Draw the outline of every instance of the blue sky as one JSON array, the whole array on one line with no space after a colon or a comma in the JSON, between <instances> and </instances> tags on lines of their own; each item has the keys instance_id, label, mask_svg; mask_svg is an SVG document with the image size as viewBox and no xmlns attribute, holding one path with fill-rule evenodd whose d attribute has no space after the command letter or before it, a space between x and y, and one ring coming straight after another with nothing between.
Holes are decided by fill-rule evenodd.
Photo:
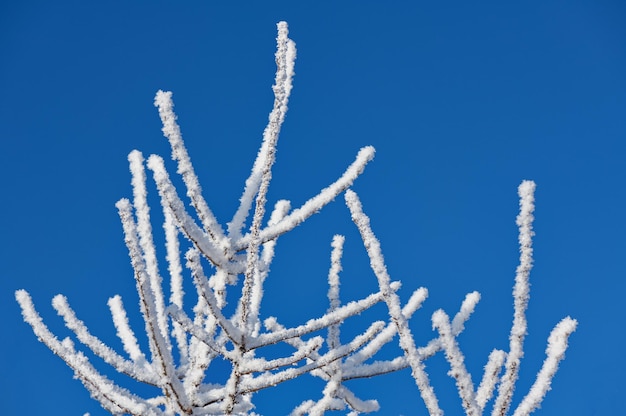
<instances>
[{"instance_id":1,"label":"blue sky","mask_svg":"<svg viewBox=\"0 0 626 416\"><path fill-rule=\"evenodd\" d=\"M93 332L117 346L105 301L118 292L133 306L134 283L114 203L132 194L126 156L131 150L170 155L152 100L157 89L172 90L181 128L209 204L223 223L231 218L255 155L271 108L276 21L287 20L298 50L294 88L280 142L269 201L287 197L297 206L339 175L364 145L375 145L378 155L355 185L381 243L391 277L403 281L402 298L418 287L427 286L431 297L411 321L418 345L433 337L429 316L440 307L453 314L467 292L478 290L483 298L460 339L470 370L479 372L491 348L506 348L512 313L511 291L517 259L517 186L524 178L537 181L535 257L529 311L529 334L515 404L525 394L542 362L548 333L567 314L580 323L539 415L617 415L624 386L625 225L626 4L617 0L531 1L524 2L339 2L168 2L3 2L0 6L0 120L1 130L0 175L2 179L0 310L4 318L0 413L10 415L44 412L48 415L104 414L64 364L35 339L29 326L22 322L13 291L27 288L49 327L65 336L61 320L49 305L54 294L63 293ZM332 234L347 235L342 291L348 300L373 290L375 282L345 205L339 200L279 243L263 309L286 319L304 320L326 309L325 288ZM383 414L424 414L424 408L408 372L353 384L363 398L379 398ZM321 395L321 386L304 381L269 392L257 410L264 414L285 414L302 399ZM444 360L440 356L426 363L446 414L459 414L459 403Z\"/></svg>"}]
</instances>

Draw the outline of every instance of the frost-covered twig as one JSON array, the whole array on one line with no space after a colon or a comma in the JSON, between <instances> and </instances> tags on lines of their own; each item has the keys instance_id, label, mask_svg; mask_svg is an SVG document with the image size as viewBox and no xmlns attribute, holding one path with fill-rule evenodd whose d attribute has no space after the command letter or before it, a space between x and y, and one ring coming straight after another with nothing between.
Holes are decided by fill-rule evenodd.
<instances>
[{"instance_id":1,"label":"frost-covered twig","mask_svg":"<svg viewBox=\"0 0 626 416\"><path fill-rule=\"evenodd\" d=\"M159 326L159 311L155 298L155 293L148 276L148 269L141 251L137 228L137 224L133 221L129 200L121 199L117 204L124 231L126 243L135 273L135 277L147 334L154 368L160 379L159 385L167 397L171 397L170 405L182 414L186 414L189 406L188 399L174 369L174 362L168 337L163 335Z\"/></svg>"},{"instance_id":2,"label":"frost-covered twig","mask_svg":"<svg viewBox=\"0 0 626 416\"><path fill-rule=\"evenodd\" d=\"M172 159L178 162L178 172L182 177L187 189L187 193L204 227L204 229L215 244L222 248L226 248L227 244L227 240L219 223L210 209L202 195L202 190L189 156L183 142L179 126L176 122L176 116L173 110L172 93L159 90L156 95L154 105L158 108L160 117L163 125L162 131L170 143L172 151Z\"/></svg>"},{"instance_id":3,"label":"frost-covered twig","mask_svg":"<svg viewBox=\"0 0 626 416\"><path fill-rule=\"evenodd\" d=\"M539 407L539 405L547 392L551 387L551 382L558 368L558 364L564 357L569 336L575 331L577 325L577 321L567 316L553 329L549 337L546 352L547 356L540 371L537 375L536 381L532 386L529 392L524 398L515 411L513 416L526 416Z\"/></svg>"},{"instance_id":4,"label":"frost-covered twig","mask_svg":"<svg viewBox=\"0 0 626 416\"><path fill-rule=\"evenodd\" d=\"M514 318L510 336L510 350L507 355L505 366L505 371L498 389L498 396L491 416L503 416L507 413L511 403L514 387L518 376L521 359L523 355L523 344L527 331L526 311L529 298L529 277L533 262L532 255L532 238L534 234L532 228L534 205L534 197L535 183L531 181L525 181L517 188L520 199L520 212L517 218L517 224L519 228L520 262L516 272L514 291Z\"/></svg>"},{"instance_id":5,"label":"frost-covered twig","mask_svg":"<svg viewBox=\"0 0 626 416\"><path fill-rule=\"evenodd\" d=\"M313 215L318 212L326 205L351 186L359 175L364 171L366 164L373 159L375 152L374 147L368 146L363 148L359 151L355 160L338 180L321 191L314 197L305 202L301 207L296 209L275 225L267 228L261 231L259 238L262 243L273 239L292 230ZM233 245L234 250L240 251L246 249L250 243L250 236L244 236Z\"/></svg>"},{"instance_id":6,"label":"frost-covered twig","mask_svg":"<svg viewBox=\"0 0 626 416\"><path fill-rule=\"evenodd\" d=\"M391 321L381 333L376 336L373 340L360 350L351 356L346 361L346 367L349 368L357 366L363 362L373 357L386 343L390 342L397 332L397 328ZM415 291L407 303L402 309L402 313L407 320L411 318L414 312L421 307L429 292L424 288L420 288Z\"/></svg>"},{"instance_id":7,"label":"frost-covered twig","mask_svg":"<svg viewBox=\"0 0 626 416\"><path fill-rule=\"evenodd\" d=\"M324 371L328 376L327 382L323 392L323 397L315 403L310 401L305 410L312 416L322 415L326 410L343 410L345 406L344 401L336 396L342 384L342 365L341 360L337 360L324 367ZM329 285L328 294L329 305L328 312L334 312L340 305L340 278L339 274L342 268L341 263L341 258L343 254L343 246L345 241L345 237L340 235L334 235L332 242L331 265L328 276L328 281ZM328 327L327 343L329 350L337 349L341 344L340 339L340 323L336 323ZM297 409L293 412L302 412L305 408L301 406L300 410ZM320 357L315 358L317 361Z\"/></svg>"},{"instance_id":8,"label":"frost-covered twig","mask_svg":"<svg viewBox=\"0 0 626 416\"><path fill-rule=\"evenodd\" d=\"M477 416L481 413L477 404L475 395L474 386L471 377L464 364L464 357L460 350L457 342L452 333L452 330L448 315L441 309L435 312L432 317L433 327L438 330L446 357L451 367L449 375L455 379L457 387L466 415L471 416Z\"/></svg>"},{"instance_id":9,"label":"frost-covered twig","mask_svg":"<svg viewBox=\"0 0 626 416\"><path fill-rule=\"evenodd\" d=\"M381 321L375 321L362 335L358 336L350 343L339 347L330 351L315 361L311 363L296 369L289 369L273 375L256 379L247 386L246 391L252 392L267 387L272 386L307 373L314 369L324 366L349 354L363 345L374 337L377 333L381 331L385 324Z\"/></svg>"},{"instance_id":10,"label":"frost-covered twig","mask_svg":"<svg viewBox=\"0 0 626 416\"><path fill-rule=\"evenodd\" d=\"M139 346L133 331L130 326L128 320L120 295L117 295L109 299L108 304L111 312L114 325L116 327L118 336L122 342L124 349L129 355L132 360L137 363L146 363L146 358Z\"/></svg>"},{"instance_id":11,"label":"frost-covered twig","mask_svg":"<svg viewBox=\"0 0 626 416\"><path fill-rule=\"evenodd\" d=\"M156 252L152 236L152 229L149 212L150 210L147 200L146 180L145 171L143 164L143 157L141 153L135 150L130 153L128 157L132 177L133 197L133 205L137 219L135 227L139 240L139 245L141 249L141 253L136 256L141 256L147 279L147 286L149 287L150 297L154 304L155 317L164 342L169 343L163 293L162 290L162 279L159 273ZM169 345L164 346L169 349Z\"/></svg>"},{"instance_id":12,"label":"frost-covered twig","mask_svg":"<svg viewBox=\"0 0 626 416\"><path fill-rule=\"evenodd\" d=\"M112 349L105 344L99 339L91 334L85 324L76 317L75 313L69 305L65 296L58 295L53 298L52 304L59 315L62 316L67 327L75 333L79 341L89 348L94 353L119 372L125 374L142 382L154 385L157 385L158 381L152 368L146 365L145 362L135 363L125 360ZM141 355L135 356L141 360Z\"/></svg>"},{"instance_id":13,"label":"frost-covered twig","mask_svg":"<svg viewBox=\"0 0 626 416\"><path fill-rule=\"evenodd\" d=\"M328 312L335 312L340 305L339 290L340 282L339 273L342 268L341 263L341 259L343 252L343 245L346 237L339 235L334 235L332 243L333 250L331 256L331 266L328 277L329 284L328 297L330 306L329 304ZM339 337L340 333L339 324L333 324L328 327L328 345L329 349L336 348L340 343Z\"/></svg>"},{"instance_id":14,"label":"frost-covered twig","mask_svg":"<svg viewBox=\"0 0 626 416\"><path fill-rule=\"evenodd\" d=\"M400 370L409 367L409 362L405 356L398 357L394 359L385 361L378 361L368 364L351 365L354 363L360 363L367 359L371 358L370 354L364 358L363 352L359 351L351 357L345 361L350 366L344 370L344 379L368 378ZM472 312L479 298L477 291L467 295L462 304L459 312L456 314L452 324L452 332L455 337L459 335L464 329L464 324ZM440 338L438 337L429 341L427 345L417 348L417 352L423 361L433 356L442 349L442 344ZM411 299L403 309L403 312L408 320L410 317L409 311L414 307L421 305L422 297L425 299L427 292L424 288L417 290L414 294ZM389 338L395 334L395 325L392 333L384 335ZM385 331L389 330L388 326ZM363 350L368 351L365 347ZM420 303L416 303L419 299Z\"/></svg>"},{"instance_id":15,"label":"frost-covered twig","mask_svg":"<svg viewBox=\"0 0 626 416\"><path fill-rule=\"evenodd\" d=\"M19 289L16 293L16 298L21 307L24 320L31 325L35 334L49 349L64 360L73 371L75 375L100 403L107 410L115 414L124 413L130 413L136 415L151 415L160 416L164 414L157 408L126 390L116 385L96 370L82 353L76 351L70 339L59 341L48 329L35 309L31 298L27 292Z\"/></svg>"},{"instance_id":16,"label":"frost-covered twig","mask_svg":"<svg viewBox=\"0 0 626 416\"><path fill-rule=\"evenodd\" d=\"M359 399L349 390L343 384L339 384L335 392L336 398L342 400L352 409L359 412L367 413L380 410L377 400L370 400L364 401ZM329 366L324 366L313 370L309 373L328 382L336 375L330 367L338 363L341 367L341 382L347 380L343 375L344 369L349 367L344 363L340 364L338 360L329 364ZM318 402L311 400L307 400L292 411L292 415L303 414L309 412ZM300 351L306 342L297 336L284 341ZM274 320L267 320L268 329L273 331L284 330L284 327ZM314 350L308 357L310 361L314 362L320 359L321 355ZM373 340L369 341L366 345L370 344L380 336L380 332ZM332 402L332 408L334 409L338 402ZM345 362L350 360L346 358ZM330 406L327 410L331 410ZM355 367L351 364L350 367Z\"/></svg>"},{"instance_id":17,"label":"frost-covered twig","mask_svg":"<svg viewBox=\"0 0 626 416\"><path fill-rule=\"evenodd\" d=\"M240 209L231 223L234 228L235 238L237 238L244 218L239 212L247 211L251 195L256 194L255 208L249 235L251 239L247 251L246 267L242 292L239 304L239 310L242 325L248 326L252 333L258 326L258 309L250 307L257 303L252 300L253 291L258 293L258 287L262 284L259 257L261 224L265 213L266 198L272 176L271 169L275 160L276 147L280 131L287 109L287 105L292 86L293 71L295 60L295 43L288 38L288 31L286 23L282 22L278 26L277 48L276 55L277 70L275 84L273 88L275 99L273 109L269 117L269 123L265 130L263 145L253 168L253 172L242 197Z\"/></svg>"},{"instance_id":18,"label":"frost-covered twig","mask_svg":"<svg viewBox=\"0 0 626 416\"><path fill-rule=\"evenodd\" d=\"M182 202L178 196L174 187L170 180L161 157L155 155L151 155L148 160L147 166L153 171L153 176L162 199L162 203L172 214L179 228L192 243L215 265L224 268L228 270L229 261L218 246L211 240L207 236L186 211Z\"/></svg>"},{"instance_id":19,"label":"frost-covered twig","mask_svg":"<svg viewBox=\"0 0 626 416\"><path fill-rule=\"evenodd\" d=\"M319 318L309 320L305 324L292 328L260 335L254 339L250 339L250 348L257 348L286 340L290 338L299 337L325 328L361 313L375 304L385 299L380 291L361 300L350 302L334 311ZM271 321L276 318L268 318L265 322L266 327L272 327ZM392 285L390 291L396 291L399 285Z\"/></svg>"},{"instance_id":20,"label":"frost-covered twig","mask_svg":"<svg viewBox=\"0 0 626 416\"><path fill-rule=\"evenodd\" d=\"M285 117L288 102L292 87L296 54L295 43L288 36L288 28L286 22L279 22L278 29L276 58L277 68L275 82L273 88L275 100L274 105L269 117L269 121L263 135L263 143L255 161L250 175L246 182L245 190L240 200L240 205L228 227L230 236L234 241L239 238L254 197L258 192L261 196L261 202L264 198L271 175L270 170L275 158L276 147L281 127ZM257 198L257 207L263 207L264 203L259 204Z\"/></svg>"},{"instance_id":21,"label":"frost-covered twig","mask_svg":"<svg viewBox=\"0 0 626 416\"><path fill-rule=\"evenodd\" d=\"M476 402L482 414L486 404L492 397L496 385L499 379L498 376L500 373L506 357L506 352L499 350L493 350L490 354L486 365L485 365L483 378L476 393Z\"/></svg>"},{"instance_id":22,"label":"frost-covered twig","mask_svg":"<svg viewBox=\"0 0 626 416\"><path fill-rule=\"evenodd\" d=\"M178 238L178 231L171 210L164 208L164 222L163 227L165 234L166 253L166 258L168 265L168 270L170 277L170 304L183 308L183 298L184 294L183 283L182 269L180 253L180 246ZM172 334L177 344L182 368L189 366L189 348L186 334L179 325L173 322L173 329Z\"/></svg>"},{"instance_id":23,"label":"frost-covered twig","mask_svg":"<svg viewBox=\"0 0 626 416\"><path fill-rule=\"evenodd\" d=\"M380 244L370 227L370 219L363 213L360 201L355 192L348 190L345 195L346 202L351 212L353 221L359 230L369 257L371 266L378 280L379 286L388 308L390 317L396 326L400 340L400 345L403 350L411 368L413 377L419 389L427 408L432 416L439 416L443 414L440 408L434 391L430 383L421 358L418 352L406 319L402 313L399 298L395 292L391 290L389 277L380 248Z\"/></svg>"},{"instance_id":24,"label":"frost-covered twig","mask_svg":"<svg viewBox=\"0 0 626 416\"><path fill-rule=\"evenodd\" d=\"M243 365L241 370L243 374L246 374L256 372L265 372L283 367L295 365L309 356L319 349L323 343L323 338L318 336L319 337L314 337L304 343L290 356L285 357L268 361L264 359L253 359L249 360Z\"/></svg>"},{"instance_id":25,"label":"frost-covered twig","mask_svg":"<svg viewBox=\"0 0 626 416\"><path fill-rule=\"evenodd\" d=\"M263 287L264 283L269 271L270 265L273 259L277 240L275 239L266 242L261 245L262 251L258 261L258 266L254 270L254 281L250 291L249 304L248 308L253 320L250 325L251 335L258 336L261 327L259 318L262 298L264 294ZM285 200L281 200L276 203L268 224L270 226L275 224L284 218L290 208L290 202Z\"/></svg>"}]
</instances>

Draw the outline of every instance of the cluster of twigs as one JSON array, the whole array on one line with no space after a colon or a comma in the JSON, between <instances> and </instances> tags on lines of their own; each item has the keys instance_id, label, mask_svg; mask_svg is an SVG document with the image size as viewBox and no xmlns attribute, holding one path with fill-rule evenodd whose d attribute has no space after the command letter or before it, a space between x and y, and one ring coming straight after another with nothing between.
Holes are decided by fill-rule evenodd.
<instances>
[{"instance_id":1,"label":"cluster of twigs","mask_svg":"<svg viewBox=\"0 0 626 416\"><path fill-rule=\"evenodd\" d=\"M418 348L407 322L427 297L427 290L419 287L403 306L397 293L400 284L389 277L379 243L356 193L349 188L375 154L372 147L364 147L342 176L296 210L286 200L277 201L265 226L267 195L279 135L292 86L296 46L288 37L287 24L278 23L276 62L275 99L261 147L244 190L239 207L225 229L220 225L202 196L201 188L182 140L169 92L158 91L155 101L180 174L194 213L190 214L169 177L162 158L153 154L146 162L138 150L129 155L134 200L121 199L117 204L136 281L149 351L142 350L130 325L120 295L108 300L112 317L127 358L104 344L78 319L62 294L53 298L53 306L79 341L118 372L140 382L157 387L159 394L148 398L137 396L100 373L68 337L60 342L43 323L26 290L16 292L24 317L40 340L68 364L96 400L112 414L153 415L174 415L251 414L254 393L309 373L325 381L321 399L302 402L291 413L318 415L330 410L348 410L355 415L379 410L377 400L360 400L344 383L355 378L367 378L409 368L431 416L443 415L423 362L442 350L448 361L467 415L480 415L498 387L492 415L507 415L519 369L526 326L525 312L529 296L528 276L532 265L533 182L525 181L520 185L519 237L521 254L514 290L515 312L509 351L494 350L489 356L480 385L475 388L456 339L480 298L477 292L469 293L452 321L442 309L434 313L431 320L439 336ZM342 304L338 293L344 237L336 235L332 242L327 314L287 329L273 316L261 322L260 309L264 285L279 237L298 226L342 193L360 233L378 284L378 291L360 300ZM568 317L557 325L550 336L547 357L534 385L513 414L526 416L539 405L565 352L568 336L575 330L576 322ZM166 300L154 242L146 189L146 165L152 174L160 195L163 210L170 293ZM374 322L362 333L345 343L340 340L340 324L378 303L385 303L389 320ZM231 365L226 383L207 382L211 362L221 358ZM376 361L376 354L397 335L403 353L395 359ZM186 267L196 290L195 307L184 308L183 274ZM263 355L264 347L276 344L289 344L292 354L271 360ZM243 277L234 313L227 317L224 310L231 288ZM180 235L189 240L191 248L181 256ZM251 211L251 225L244 232Z\"/></svg>"}]
</instances>

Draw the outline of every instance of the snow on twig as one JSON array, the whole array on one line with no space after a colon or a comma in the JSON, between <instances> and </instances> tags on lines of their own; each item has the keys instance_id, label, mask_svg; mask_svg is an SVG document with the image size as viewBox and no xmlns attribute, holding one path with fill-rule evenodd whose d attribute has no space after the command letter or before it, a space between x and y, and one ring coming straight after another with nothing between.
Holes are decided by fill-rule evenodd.
<instances>
[{"instance_id":1,"label":"snow on twig","mask_svg":"<svg viewBox=\"0 0 626 416\"><path fill-rule=\"evenodd\" d=\"M339 273L342 268L341 263L341 259L343 252L343 245L346 237L335 235L331 244L333 248L331 256L331 266L328 277L329 285L328 293L329 305L328 312L334 312L340 305L339 290L340 282ZM338 324L333 324L328 327L328 347L332 349L338 346L340 343L339 337L340 333L340 329Z\"/></svg>"},{"instance_id":2,"label":"snow on twig","mask_svg":"<svg viewBox=\"0 0 626 416\"><path fill-rule=\"evenodd\" d=\"M364 401L359 399L346 387L342 383L336 387L335 395L338 399L342 400L352 409L356 411L365 413L377 411L381 408L376 400L368 400ZM310 372L311 375L318 377L329 383L336 374L331 367L334 363L331 363L327 366L323 366ZM315 406L316 402L309 400L303 403L291 412L293 414L302 414ZM300 351L307 343L298 337L286 339L288 344ZM266 324L269 330L274 331L284 330L284 327L274 320L267 320ZM312 362L319 360L321 356L317 351L313 351L307 358ZM347 379L343 376L344 368L348 368L348 365L336 361L341 367L341 382ZM366 345L370 344L374 340L370 340ZM380 333L373 338L375 339L381 334Z\"/></svg>"},{"instance_id":3,"label":"snow on twig","mask_svg":"<svg viewBox=\"0 0 626 416\"><path fill-rule=\"evenodd\" d=\"M228 264L228 260L217 245L208 238L201 228L200 229L191 217L186 211L182 202L178 196L174 187L169 178L161 157L155 155L151 155L148 160L147 167L153 171L153 175L162 200L162 204L170 210L176 220L177 225L189 240L202 251L203 255L205 256L216 265L227 268Z\"/></svg>"},{"instance_id":4,"label":"snow on twig","mask_svg":"<svg viewBox=\"0 0 626 416\"><path fill-rule=\"evenodd\" d=\"M231 354L206 333L205 329L193 323L191 319L186 315L184 311L179 308L175 305L170 305L168 309L169 314L175 322L179 324L184 330L195 337L199 341L206 345L215 353L232 362L234 359Z\"/></svg>"},{"instance_id":5,"label":"snow on twig","mask_svg":"<svg viewBox=\"0 0 626 416\"><path fill-rule=\"evenodd\" d=\"M199 217L208 235L215 244L224 249L227 243L222 229L214 215L208 206L202 195L202 190L183 141L179 126L176 122L177 118L173 110L172 92L166 92L159 90L156 95L154 100L154 104L158 109L163 126L162 130L165 136L169 141L172 151L172 159L178 162L178 168L177 172L181 175L187 189L187 194Z\"/></svg>"},{"instance_id":6,"label":"snow on twig","mask_svg":"<svg viewBox=\"0 0 626 416\"><path fill-rule=\"evenodd\" d=\"M478 407L475 396L474 385L464 363L464 357L460 350L456 339L452 333L452 328L448 316L443 310L439 309L432 316L433 327L437 329L440 335L440 339L447 359L451 367L449 374L455 380L460 397L467 416L479 416L481 412Z\"/></svg>"},{"instance_id":7,"label":"snow on twig","mask_svg":"<svg viewBox=\"0 0 626 416\"><path fill-rule=\"evenodd\" d=\"M509 339L510 345L505 364L505 371L498 389L498 396L491 416L505 416L510 406L516 381L518 377L520 364L523 353L523 344L527 331L526 311L528 304L530 287L529 282L529 277L533 262L532 255L532 238L534 234L532 228L534 205L534 197L535 183L531 181L523 181L518 188L520 211L516 221L519 228L520 262L516 272L514 291L514 318Z\"/></svg>"},{"instance_id":8,"label":"snow on twig","mask_svg":"<svg viewBox=\"0 0 626 416\"><path fill-rule=\"evenodd\" d=\"M135 150L130 153L128 157L132 178L133 196L134 194L133 205L137 217L136 226L136 230L139 237L139 243L148 283L154 304L155 312L159 330L161 331L161 337L166 344L166 348L169 349L169 340L165 310L164 299L161 283L162 279L159 273L156 252L152 236L152 229L149 212L150 210L147 200L146 180L145 171L143 164L143 157L141 153Z\"/></svg>"},{"instance_id":9,"label":"snow on twig","mask_svg":"<svg viewBox=\"0 0 626 416\"><path fill-rule=\"evenodd\" d=\"M381 321L376 321L362 335L358 336L350 343L339 347L330 351L315 361L311 363L295 369L290 369L274 374L256 378L245 387L243 391L251 392L283 382L294 378L326 365L347 355L359 348L375 336L379 332L381 331L385 324Z\"/></svg>"},{"instance_id":10,"label":"snow on twig","mask_svg":"<svg viewBox=\"0 0 626 416\"><path fill-rule=\"evenodd\" d=\"M377 337L371 342L376 350L369 350L369 346L358 352L346 360L348 367L344 371L344 379L348 379L372 377L400 370L409 367L409 362L405 356L399 357L392 360L382 361L377 361L370 364L359 364L372 356L382 345L377 345ZM467 295L464 300L459 311L453 320L452 331L454 337L458 336L464 329L464 323L469 317L479 299L478 293L474 292ZM418 308L425 299L427 295L427 290L423 288L416 290L410 299L402 310L402 312L408 320L412 313L413 308ZM441 341L438 337L428 342L426 346L417 348L417 352L421 359L425 360L433 356L442 349L442 345ZM395 325L391 325L392 331L389 326L378 336L385 336L385 342L388 342L396 333ZM455 327L454 322L457 323Z\"/></svg>"},{"instance_id":11,"label":"snow on twig","mask_svg":"<svg viewBox=\"0 0 626 416\"><path fill-rule=\"evenodd\" d=\"M275 81L273 88L275 98L273 108L269 116L269 122L263 134L263 142L253 166L250 176L246 181L244 192L240 200L240 205L228 227L230 237L235 241L240 238L244 223L252 204L254 197L258 193L264 198L267 186L271 177L269 170L274 162L277 143L281 127L287 111L287 106L292 87L296 54L295 42L288 38L288 28L286 22L278 22L278 29L276 59L277 67ZM259 203L257 198L257 208L264 205Z\"/></svg>"},{"instance_id":12,"label":"snow on twig","mask_svg":"<svg viewBox=\"0 0 626 416\"><path fill-rule=\"evenodd\" d=\"M171 211L164 207L164 222L163 227L165 232L166 256L170 278L170 303L181 308L183 307L183 298L184 294L183 283L182 268L180 260L180 245L178 239L178 230L176 227L174 217ZM174 323L172 334L177 344L182 367L188 366L189 350L187 336L180 326Z\"/></svg>"},{"instance_id":13,"label":"snow on twig","mask_svg":"<svg viewBox=\"0 0 626 416\"><path fill-rule=\"evenodd\" d=\"M404 352L411 368L413 377L419 389L427 408L432 416L440 416L444 414L439 407L435 393L430 383L421 358L416 347L406 319L402 313L399 298L395 292L391 290L389 276L384 261L379 242L370 227L370 220L364 213L359 199L355 192L348 190L345 195L346 202L350 210L352 218L360 233L370 260L371 267L377 277L380 289L388 308L389 314L397 329L400 340L400 345Z\"/></svg>"},{"instance_id":14,"label":"snow on twig","mask_svg":"<svg viewBox=\"0 0 626 416\"><path fill-rule=\"evenodd\" d=\"M373 357L386 343L390 342L397 332L397 327L392 322L369 343L360 350L349 357L346 361L346 367L348 368L356 366ZM402 313L407 320L410 319L414 312L421 307L429 292L424 288L420 288L413 293L406 305L402 308Z\"/></svg>"},{"instance_id":15,"label":"snow on twig","mask_svg":"<svg viewBox=\"0 0 626 416\"><path fill-rule=\"evenodd\" d=\"M245 343L245 332L242 331L242 328L238 328L229 320L223 315L221 309L218 305L217 299L208 284L208 280L204 274L200 265L200 260L198 250L190 249L187 254L187 264L192 274L195 283L207 304L212 315L220 326L228 336L235 344L240 345Z\"/></svg>"},{"instance_id":16,"label":"snow on twig","mask_svg":"<svg viewBox=\"0 0 626 416\"><path fill-rule=\"evenodd\" d=\"M297 327L281 330L260 335L250 341L249 348L257 348L286 340L290 338L299 337L312 332L327 328L331 325L342 321L350 317L361 313L375 304L384 300L384 298L381 292L377 292L368 296L362 300L350 302L334 311L319 318L309 320L304 324ZM265 327L272 327L276 318L268 318L265 322ZM397 290L397 285L391 287L391 291Z\"/></svg>"},{"instance_id":17,"label":"snow on twig","mask_svg":"<svg viewBox=\"0 0 626 416\"><path fill-rule=\"evenodd\" d=\"M494 390L499 379L498 377L502 369L502 367L506 358L506 352L499 350L493 350L488 357L488 361L484 369L484 374L476 393L476 401L481 413L484 409L487 402L492 398Z\"/></svg>"},{"instance_id":18,"label":"snow on twig","mask_svg":"<svg viewBox=\"0 0 626 416\"><path fill-rule=\"evenodd\" d=\"M268 361L264 359L252 359L248 360L242 365L241 370L242 374L246 374L256 372L264 372L277 369L281 367L294 365L312 354L320 348L323 343L323 337L315 337L303 343L291 356L289 356Z\"/></svg>"},{"instance_id":19,"label":"snow on twig","mask_svg":"<svg viewBox=\"0 0 626 416\"><path fill-rule=\"evenodd\" d=\"M35 309L29 294L23 290L18 290L15 295L17 300L21 307L24 319L32 328L36 336L53 352L64 360L73 371L75 375L92 394L105 408L113 413L129 413L138 415L142 414L159 416L164 415L161 411L147 402L115 384L97 371L83 354L75 350L72 342L67 338L63 341L59 341L48 329Z\"/></svg>"},{"instance_id":20,"label":"snow on twig","mask_svg":"<svg viewBox=\"0 0 626 416\"><path fill-rule=\"evenodd\" d=\"M524 398L515 411L513 416L526 416L538 408L545 395L551 388L551 382L558 368L559 363L564 357L568 344L569 337L576 329L577 321L567 316L552 330L548 340L548 346L546 350L546 358L541 369L537 375L536 381L531 387L529 392Z\"/></svg>"},{"instance_id":21,"label":"snow on twig","mask_svg":"<svg viewBox=\"0 0 626 416\"><path fill-rule=\"evenodd\" d=\"M179 411L184 414L189 405L187 397L174 369L174 362L169 345L169 338L165 339L159 327L159 323L157 303L154 298L155 293L149 279L148 272L141 250L138 235L137 225L132 217L130 202L123 198L117 204L119 214L123 225L126 243L133 268L135 272L135 277L147 334L154 368L160 379L159 386L163 389L166 396L176 398L170 403Z\"/></svg>"},{"instance_id":22,"label":"snow on twig","mask_svg":"<svg viewBox=\"0 0 626 416\"><path fill-rule=\"evenodd\" d=\"M351 186L359 175L364 171L366 164L374 158L375 150L371 145L363 148L359 151L355 160L346 170L342 176L332 184L322 190L315 196L306 201L301 207L296 209L275 225L268 227L261 231L259 238L261 242L269 241L292 230L311 216L318 212L326 205ZM251 236L247 235L234 243L233 249L237 251L246 249L250 243Z\"/></svg>"},{"instance_id":23,"label":"snow on twig","mask_svg":"<svg viewBox=\"0 0 626 416\"><path fill-rule=\"evenodd\" d=\"M127 352L132 360L137 363L142 363L146 362L146 358L144 354L141 350L138 344L134 333L130 327L125 309L120 296L117 295L109 299L108 303L111 313L113 322L119 338L122 342L124 350Z\"/></svg>"},{"instance_id":24,"label":"snow on twig","mask_svg":"<svg viewBox=\"0 0 626 416\"><path fill-rule=\"evenodd\" d=\"M150 366L142 366L124 359L116 352L105 344L99 339L91 334L84 323L76 317L75 313L69 305L65 296L61 295L56 295L53 299L52 304L56 311L64 320L67 327L75 333L79 341L89 348L97 355L119 372L129 376L145 383L156 385L157 381L154 372Z\"/></svg>"}]
</instances>

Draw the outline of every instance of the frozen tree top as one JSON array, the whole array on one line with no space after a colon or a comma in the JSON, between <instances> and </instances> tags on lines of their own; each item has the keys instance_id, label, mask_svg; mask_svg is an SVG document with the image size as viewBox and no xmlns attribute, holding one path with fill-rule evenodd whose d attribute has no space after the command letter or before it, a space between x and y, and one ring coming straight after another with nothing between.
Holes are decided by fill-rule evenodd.
<instances>
[{"instance_id":1,"label":"frozen tree top","mask_svg":"<svg viewBox=\"0 0 626 416\"><path fill-rule=\"evenodd\" d=\"M241 195L240 203L229 222L220 224L202 194L202 188L186 149L176 117L171 92L158 91L154 100L184 188L184 196L174 185L161 157L152 154L146 160L139 150L128 156L133 188L132 199L121 199L117 204L138 293L143 328L132 328L121 296L113 296L108 303L122 352L115 350L90 332L61 294L53 298L53 306L80 345L68 337L60 341L43 322L26 290L15 292L25 321L30 324L36 336L68 365L101 406L113 414L152 415L181 415L254 414L256 394L304 375L320 379L324 387L318 392L310 392L312 397L294 405L292 415L320 415L328 411L347 411L351 415L379 411L380 405L374 398L361 399L350 388L350 380L373 377L407 368L431 416L444 415L424 362L439 352L446 357L466 415L484 415L487 404L493 400L492 415L528 415L539 406L566 351L569 335L576 329L576 321L568 317L556 325L549 338L545 361L531 389L516 407L511 403L523 355L533 250L534 183L526 180L519 186L520 210L518 217L520 256L514 287L514 314L508 351L493 349L478 380L469 373L457 338L480 300L478 292L468 294L453 317L441 309L432 314L433 335L415 337L408 324L429 295L425 288L417 288L405 302L397 293L401 283L392 279L386 267L382 249L357 194L350 188L376 153L372 147L363 147L342 175L295 209L284 199L269 208L267 199L278 140L292 89L296 51L285 22L279 22L278 28L273 105L258 153ZM287 326L277 317L261 315L265 284L282 235L291 232L343 193L349 216L360 234L378 289L361 299L341 300L344 236L336 235L330 244L328 280L327 311L294 326ZM342 332L342 325L376 305L382 305L387 312L354 336L346 337ZM103 362L125 377L153 387L154 394L146 396L128 390L96 368ZM147 186L150 175L158 190L165 224L156 226L151 218ZM390 342L399 345L397 357L380 356L381 349ZM228 365L226 377L219 377L212 364L219 361ZM154 237L162 225L165 249L157 250ZM267 353L275 345L282 346L283 356ZM80 348L89 350L99 360L90 360ZM193 293L184 293L185 281L192 283ZM136 330L148 342L139 343Z\"/></svg>"}]
</instances>

